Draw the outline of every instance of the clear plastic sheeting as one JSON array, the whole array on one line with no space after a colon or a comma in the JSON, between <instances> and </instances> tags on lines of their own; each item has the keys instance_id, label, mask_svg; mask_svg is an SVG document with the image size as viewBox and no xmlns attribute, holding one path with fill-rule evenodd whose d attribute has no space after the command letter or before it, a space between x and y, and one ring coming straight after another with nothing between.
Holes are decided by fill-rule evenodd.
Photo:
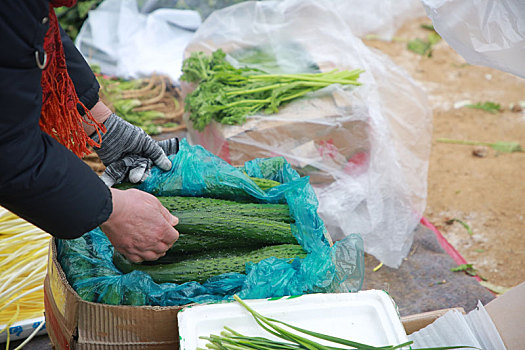
<instances>
[{"instance_id":1,"label":"clear plastic sheeting","mask_svg":"<svg viewBox=\"0 0 525 350\"><path fill-rule=\"evenodd\" d=\"M393 38L397 30L408 20L425 16L425 12L424 8L419 0L345 0L343 1L333 1L332 4L345 21L351 30L353 34L361 38L371 35L380 39L389 41Z\"/></svg>"},{"instance_id":2,"label":"clear plastic sheeting","mask_svg":"<svg viewBox=\"0 0 525 350\"><path fill-rule=\"evenodd\" d=\"M398 267L411 248L414 228L418 225L426 204L427 171L431 140L432 117L426 94L404 70L394 64L388 57L370 49L354 34L348 25L349 13L339 8L341 2L305 0L291 0L279 2L268 1L243 3L214 12L199 28L185 53L186 58L194 51L210 53L220 48L228 54L226 58L236 66L248 65L271 72L313 72L359 68L365 70L359 80L364 85L356 87L331 86L285 105L277 114L259 114L249 117L244 125L229 126L213 123L201 133L192 128L186 114L190 140L194 144L199 144L234 165L241 165L250 159L283 156L301 176L308 175L319 200L319 211L333 240L339 240L353 233L359 233L364 237L366 251L391 267ZM183 83L183 94L191 92L192 86Z\"/></svg>"},{"instance_id":3,"label":"clear plastic sheeting","mask_svg":"<svg viewBox=\"0 0 525 350\"><path fill-rule=\"evenodd\" d=\"M75 44L90 64L97 64L100 68L102 73L123 78L138 78L156 73L168 75L173 81L177 81L181 73L182 59L183 50L201 23L201 17L196 11L169 8L176 5L176 1L151 1L141 2L142 8L136 0L106 0L95 9L90 12L77 37Z\"/></svg>"},{"instance_id":4,"label":"clear plastic sheeting","mask_svg":"<svg viewBox=\"0 0 525 350\"><path fill-rule=\"evenodd\" d=\"M428 15L432 19L435 30L442 36L444 40L471 64L484 65L514 74L525 79L525 2L521 0L422 0Z\"/></svg>"},{"instance_id":5,"label":"clear plastic sheeting","mask_svg":"<svg viewBox=\"0 0 525 350\"><path fill-rule=\"evenodd\" d=\"M300 177L283 158L255 159L242 168L235 168L199 146L191 146L183 139L178 154L170 157L174 165L168 173L153 167L151 174L139 188L155 194L216 197L220 198L249 200L263 203L286 202L295 221L292 225L292 232L307 254L306 258L289 261L285 259L269 258L256 264L247 263L246 274L230 273L214 276L203 283L189 282L180 285L172 283L157 284L142 270L124 274L113 265L113 247L101 230L96 229L75 240L58 240L58 258L69 282L84 300L117 305L150 305L171 306L216 301L231 298L234 293L246 299L324 292L346 292L359 290L363 282L364 272L364 259L363 242L359 235L352 235L332 246L326 236L326 228L317 213L317 199L307 177ZM284 183L264 192L248 177L262 175L269 179L280 179Z\"/></svg>"}]
</instances>

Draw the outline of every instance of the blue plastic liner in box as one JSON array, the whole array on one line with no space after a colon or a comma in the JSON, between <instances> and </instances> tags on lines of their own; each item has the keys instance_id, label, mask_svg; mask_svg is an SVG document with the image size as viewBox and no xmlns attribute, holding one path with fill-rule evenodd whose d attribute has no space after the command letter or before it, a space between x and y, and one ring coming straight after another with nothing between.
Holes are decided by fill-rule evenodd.
<instances>
[{"instance_id":1,"label":"blue plastic liner in box","mask_svg":"<svg viewBox=\"0 0 525 350\"><path fill-rule=\"evenodd\" d=\"M317 212L318 201L307 177L301 178L285 159L280 157L248 161L242 168L236 168L199 146L191 146L183 139L178 154L169 157L173 163L172 170L165 172L153 167L151 174L138 188L158 196L195 196L268 203L287 203L295 223L291 225L293 235L308 254L304 259L295 258L292 262L284 259L268 258L256 264L246 263L246 274L230 273L212 277L204 283L190 282L182 284L167 283L157 284L145 273L137 270L124 275L112 263L113 249L111 243L100 229L96 229L75 240L57 240L58 258L70 284L84 300L110 304L176 306L192 303L212 302L231 298L235 294L247 299L285 296L321 292L341 292L358 291L362 285L364 274L364 262L363 243L360 234L353 234L331 246L326 238L326 229ZM249 176L274 180L283 183L266 191L261 190Z\"/></svg>"}]
</instances>

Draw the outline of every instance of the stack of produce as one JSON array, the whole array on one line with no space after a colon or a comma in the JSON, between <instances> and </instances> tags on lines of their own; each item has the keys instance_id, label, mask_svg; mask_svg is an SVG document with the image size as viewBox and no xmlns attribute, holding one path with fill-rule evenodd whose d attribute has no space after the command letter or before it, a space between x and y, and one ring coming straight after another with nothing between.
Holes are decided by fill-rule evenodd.
<instances>
[{"instance_id":1,"label":"stack of produce","mask_svg":"<svg viewBox=\"0 0 525 350\"><path fill-rule=\"evenodd\" d=\"M105 104L118 115L132 124L141 128L150 135L156 135L162 133L170 133L185 130L186 126L182 121L184 109L179 89L173 86L167 76L155 75L148 78L128 81L116 78L112 78L98 74L97 79L101 85L100 95ZM96 173L100 174L106 169L94 151L83 159Z\"/></svg>"},{"instance_id":2,"label":"stack of produce","mask_svg":"<svg viewBox=\"0 0 525 350\"><path fill-rule=\"evenodd\" d=\"M294 221L290 215L288 205L279 204L242 203L226 200L209 198L172 196L174 197L158 197L161 203L180 219L176 229L181 233L178 240L165 256L154 262L132 263L116 251L113 261L116 267L125 273L138 270L148 273L156 283L170 282L178 284L193 281L203 283L211 277L225 273L245 273L246 263L257 263L265 259L273 257L285 259L304 258L306 254L293 235L291 225ZM269 180L264 180L263 187L270 186Z\"/></svg>"},{"instance_id":3,"label":"stack of produce","mask_svg":"<svg viewBox=\"0 0 525 350\"><path fill-rule=\"evenodd\" d=\"M328 72L285 74L270 74L262 70L247 66L240 68L236 68L227 61L225 53L219 49L209 56L202 52L194 52L183 63L181 80L194 84L196 88L185 97L185 107L189 114L189 119L196 130L203 131L207 125L214 121L222 124L231 125L243 124L249 116L262 112L268 114L277 113L280 107L292 101L334 84L357 86L361 84L358 80L363 70L357 69L351 71L345 70L340 71L336 69Z\"/></svg>"},{"instance_id":4,"label":"stack of produce","mask_svg":"<svg viewBox=\"0 0 525 350\"><path fill-rule=\"evenodd\" d=\"M104 103L118 115L129 122L140 127L150 135L154 135L164 132L173 132L185 129L185 126L182 122L182 116L184 109L181 101L180 90L172 84L168 76L154 75L148 78L127 81L121 79L98 75L97 78L101 86L100 94Z\"/></svg>"},{"instance_id":5,"label":"stack of produce","mask_svg":"<svg viewBox=\"0 0 525 350\"><path fill-rule=\"evenodd\" d=\"M317 213L317 200L307 178L301 178L283 158L254 159L240 168L234 167L199 146L190 146L184 138L180 143L180 150L172 160L174 165L168 173L154 167L147 181L135 187L158 197L163 205L181 219L177 227L181 235L168 255L154 263L132 264L119 255L101 230L95 229L74 240L56 240L57 259L69 283L83 300L114 305L180 306L192 303L216 302L231 298L235 292L247 299L335 291L342 283L352 283L350 288L345 284L344 289L358 290L362 282L362 240L356 235L349 238L344 245L331 245L324 225ZM348 269L339 273L336 257L336 251L353 261L343 264ZM122 190L132 185L117 185ZM225 261L219 254L229 254ZM170 280L175 283L156 283Z\"/></svg>"},{"instance_id":6,"label":"stack of produce","mask_svg":"<svg viewBox=\"0 0 525 350\"><path fill-rule=\"evenodd\" d=\"M43 294L43 284L46 272L48 247L50 235L8 211L0 206L0 264L1 268L0 281L0 327L7 326L20 321L43 316L44 309ZM1 333L7 328L0 328Z\"/></svg>"}]
</instances>

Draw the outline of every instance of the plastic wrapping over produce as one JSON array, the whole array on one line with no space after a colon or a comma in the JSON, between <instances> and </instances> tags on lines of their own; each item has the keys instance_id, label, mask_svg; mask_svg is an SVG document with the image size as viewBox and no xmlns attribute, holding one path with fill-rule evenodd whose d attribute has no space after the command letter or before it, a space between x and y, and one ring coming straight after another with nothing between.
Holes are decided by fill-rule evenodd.
<instances>
[{"instance_id":1,"label":"plastic wrapping over produce","mask_svg":"<svg viewBox=\"0 0 525 350\"><path fill-rule=\"evenodd\" d=\"M212 123L202 133L194 130L186 114L190 143L199 144L234 165L241 165L250 159L283 156L300 175L308 175L319 200L319 212L332 238L337 241L357 231L364 237L365 250L389 266L398 267L410 249L415 229L425 209L427 185L426 181L431 138L432 117L426 94L404 70L394 64L388 57L370 49L354 35L348 25L348 13L339 9L333 1L305 1L293 0L279 2L247 2L214 12L199 28L185 52L186 57L196 51L210 53L220 48L228 54L227 59L236 66L248 65L271 72L323 72L335 69L365 69L359 80L363 85L356 87L343 87L334 85L283 106L277 114L260 114L249 117L245 124L230 126ZM190 93L192 86L183 84L183 93Z\"/></svg>"},{"instance_id":2,"label":"plastic wrapping over produce","mask_svg":"<svg viewBox=\"0 0 525 350\"><path fill-rule=\"evenodd\" d=\"M58 240L58 258L69 282L81 297L85 300L110 304L171 306L222 300L230 297L235 293L244 298L259 298L288 295L296 295L315 292L339 292L356 291L361 288L364 274L364 260L363 243L360 235L353 235L331 246L325 236L326 229L316 211L318 203L315 194L306 177L300 177L283 158L257 159L247 162L243 168L235 168L199 146L190 146L185 140L181 140L179 154L170 157L173 163L172 169L166 173L154 167L151 174L139 188L152 193L165 195L208 196L232 199L232 197L264 203L285 201L295 222L291 231L308 254L304 259L295 258L291 263L284 259L270 258L255 264L247 263L246 274L232 273L224 274L210 278L205 283L189 282L179 285L171 283L157 284L146 274L138 270L124 275L112 264L113 247L101 230L96 229L75 240ZM248 176L262 176L284 183L265 192L259 189Z\"/></svg>"},{"instance_id":3,"label":"plastic wrapping over produce","mask_svg":"<svg viewBox=\"0 0 525 350\"><path fill-rule=\"evenodd\" d=\"M350 28L353 34L361 38L371 35L383 40L391 40L397 31L407 20L425 16L425 11L420 0L345 0L343 1L333 1L332 4L345 22Z\"/></svg>"},{"instance_id":4,"label":"plastic wrapping over produce","mask_svg":"<svg viewBox=\"0 0 525 350\"><path fill-rule=\"evenodd\" d=\"M105 0L95 9L90 12L77 37L75 43L79 50L91 64L97 64L100 68L102 73L123 78L138 78L158 73L169 75L175 82L181 74L182 52L201 22L201 16L195 11L175 9L176 0L161 1L113 0Z\"/></svg>"},{"instance_id":5,"label":"plastic wrapping over produce","mask_svg":"<svg viewBox=\"0 0 525 350\"><path fill-rule=\"evenodd\" d=\"M525 2L521 0L422 0L428 15L432 19L435 30L462 56L470 63L488 66L514 74L525 78Z\"/></svg>"}]
</instances>

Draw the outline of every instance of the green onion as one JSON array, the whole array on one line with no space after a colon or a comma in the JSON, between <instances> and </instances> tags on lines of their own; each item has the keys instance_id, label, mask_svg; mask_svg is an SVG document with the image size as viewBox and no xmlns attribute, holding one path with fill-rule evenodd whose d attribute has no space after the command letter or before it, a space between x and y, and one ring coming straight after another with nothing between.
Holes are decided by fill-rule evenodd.
<instances>
[{"instance_id":1,"label":"green onion","mask_svg":"<svg viewBox=\"0 0 525 350\"><path fill-rule=\"evenodd\" d=\"M266 331L273 335L288 342L275 341L262 337L252 337L243 335L226 326L220 335L202 336L199 338L210 341L206 345L208 349L219 350L251 350L255 349L266 350L344 350L350 349L369 350L391 350L398 349L410 346L414 342L410 341L401 344L384 346L377 347L308 330L297 327L276 319L263 316L251 308L241 299L236 294L233 298L241 304L254 318L255 321ZM317 342L299 335L304 334L316 338L324 340L348 347L336 347L323 345ZM446 347L441 347L414 349L412 350L441 350L467 348L477 348L469 346L450 346ZM282 325L299 333L291 332L277 325ZM198 350L206 350L199 347Z\"/></svg>"}]
</instances>

